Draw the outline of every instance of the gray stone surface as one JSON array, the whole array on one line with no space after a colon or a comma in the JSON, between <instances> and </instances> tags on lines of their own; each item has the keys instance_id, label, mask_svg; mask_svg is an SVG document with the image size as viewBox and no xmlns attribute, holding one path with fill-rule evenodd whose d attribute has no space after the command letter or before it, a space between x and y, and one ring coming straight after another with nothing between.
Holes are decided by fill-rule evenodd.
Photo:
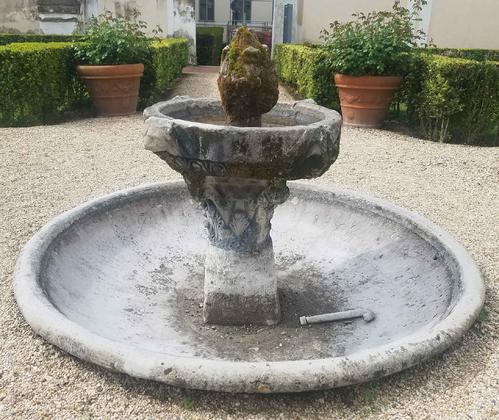
<instances>
[{"instance_id":1,"label":"gray stone surface","mask_svg":"<svg viewBox=\"0 0 499 420\"><path fill-rule=\"evenodd\" d=\"M322 389L361 382L402 370L442 351L461 337L477 316L483 303L484 291L479 272L466 251L449 235L423 218L385 202L334 189L294 185L290 199L277 209L273 228L283 319L278 326L252 329L230 326L213 328L201 326L199 305L202 301L203 256L208 242L200 236L202 217L181 184L165 184L126 190L88 203L58 217L39 232L26 246L18 261L15 277L15 294L24 316L34 330L46 339L72 354L110 369L179 386L236 392L278 392ZM377 316L370 324L360 320L344 324L323 324L311 327L299 327L299 316L347 309L368 306Z\"/></svg>"},{"instance_id":2,"label":"gray stone surface","mask_svg":"<svg viewBox=\"0 0 499 420\"><path fill-rule=\"evenodd\" d=\"M313 178L322 175L337 157L339 152L339 138L341 127L341 118L337 112L320 106L309 100L287 103L279 103L267 114L263 116L263 127L230 127L225 125L225 115L219 100L212 98L193 98L180 96L145 109L144 116L146 121L145 148L157 154L176 170L183 174L197 171L202 175L248 178L270 179L274 178L291 179Z\"/></svg>"},{"instance_id":3,"label":"gray stone surface","mask_svg":"<svg viewBox=\"0 0 499 420\"><path fill-rule=\"evenodd\" d=\"M44 417L75 418L86 417L151 418L176 417L197 420L311 418L385 419L390 418L495 418L499 410L497 395L499 324L499 268L497 256L498 231L490 228L499 215L498 198L499 149L435 143L384 130L343 128L341 154L328 173L310 183L316 185L335 186L358 191L387 200L424 216L455 236L477 262L486 286L486 303L478 321L456 344L440 355L411 369L360 385L310 393L262 395L216 393L188 390L112 372L72 357L36 334L24 320L14 298L12 279L16 259L23 246L41 227L58 214L99 196L145 183L181 180L181 176L146 151L140 141L144 128L142 114L129 117L86 119L49 126L0 128L0 185L3 197L0 203L0 417ZM203 91L197 80L185 77L177 88L180 93ZM253 352L260 345L252 344Z\"/></svg>"},{"instance_id":4,"label":"gray stone surface","mask_svg":"<svg viewBox=\"0 0 499 420\"><path fill-rule=\"evenodd\" d=\"M240 115L250 105L239 107L239 102L226 93L236 86L246 92L249 86L229 83L231 75L221 73L221 90L224 101L180 97L149 107L144 113L146 121L145 148L152 151L183 175L192 196L203 207L210 244L206 256L204 319L209 323L238 325L251 324L271 325L279 322L279 302L273 249L270 234L271 221L275 208L288 198L287 179L318 177L324 173L337 158L339 150L341 119L338 113L317 105L312 101L279 104L264 116L265 127L261 127L261 108L256 114L248 113L247 118L258 118L258 126L238 126L245 119ZM232 126L226 126L224 112L228 107L233 113L228 117ZM259 93L254 97L245 98L250 102L263 96ZM277 82L276 78L274 99L277 100ZM231 100L236 104L228 105Z\"/></svg>"}]
</instances>

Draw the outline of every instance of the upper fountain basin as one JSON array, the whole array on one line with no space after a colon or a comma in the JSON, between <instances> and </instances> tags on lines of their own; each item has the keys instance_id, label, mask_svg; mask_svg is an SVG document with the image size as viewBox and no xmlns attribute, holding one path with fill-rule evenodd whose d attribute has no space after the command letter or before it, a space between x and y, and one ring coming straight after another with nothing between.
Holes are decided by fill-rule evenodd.
<instances>
[{"instance_id":1,"label":"upper fountain basin","mask_svg":"<svg viewBox=\"0 0 499 420\"><path fill-rule=\"evenodd\" d=\"M337 112L318 105L313 100L307 100L290 103L279 103L268 113L262 116L262 127L237 127L225 125L225 115L220 101L214 98L192 98L184 96L178 96L169 101L156 104L146 109L144 113L146 123L145 148L157 154L174 169L182 173L197 172L204 175L264 179L292 179L313 178L322 175L338 157L341 126L341 117Z\"/></svg>"}]
</instances>

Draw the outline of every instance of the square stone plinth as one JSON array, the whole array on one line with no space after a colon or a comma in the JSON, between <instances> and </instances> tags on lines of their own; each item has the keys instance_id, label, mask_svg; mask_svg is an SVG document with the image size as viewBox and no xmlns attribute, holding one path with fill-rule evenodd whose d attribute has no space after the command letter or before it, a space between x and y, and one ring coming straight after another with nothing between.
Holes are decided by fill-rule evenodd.
<instances>
[{"instance_id":1,"label":"square stone plinth","mask_svg":"<svg viewBox=\"0 0 499 420\"><path fill-rule=\"evenodd\" d=\"M277 277L273 251L271 246L261 251L241 254L234 251L221 249L210 245L207 255L205 265L204 300L204 319L207 323L227 325L269 325L278 324L280 317L280 312L277 288Z\"/></svg>"}]
</instances>

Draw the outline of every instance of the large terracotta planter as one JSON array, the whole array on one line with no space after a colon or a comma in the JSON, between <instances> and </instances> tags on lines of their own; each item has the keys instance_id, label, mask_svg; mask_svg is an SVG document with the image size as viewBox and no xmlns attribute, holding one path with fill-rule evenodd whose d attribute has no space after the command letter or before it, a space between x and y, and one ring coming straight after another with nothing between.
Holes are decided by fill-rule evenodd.
<instances>
[{"instance_id":1,"label":"large terracotta planter","mask_svg":"<svg viewBox=\"0 0 499 420\"><path fill-rule=\"evenodd\" d=\"M144 68L144 64L128 64L124 65L82 65L77 67L80 77L84 80L99 115L104 116L130 115L136 112L140 85L140 79L143 74Z\"/></svg>"},{"instance_id":2,"label":"large terracotta planter","mask_svg":"<svg viewBox=\"0 0 499 420\"><path fill-rule=\"evenodd\" d=\"M403 77L397 76L350 76L339 74L335 74L334 78L336 86L338 87L342 114L344 123L348 125L370 128L376 128L382 125L393 98L394 94L400 86Z\"/></svg>"}]
</instances>

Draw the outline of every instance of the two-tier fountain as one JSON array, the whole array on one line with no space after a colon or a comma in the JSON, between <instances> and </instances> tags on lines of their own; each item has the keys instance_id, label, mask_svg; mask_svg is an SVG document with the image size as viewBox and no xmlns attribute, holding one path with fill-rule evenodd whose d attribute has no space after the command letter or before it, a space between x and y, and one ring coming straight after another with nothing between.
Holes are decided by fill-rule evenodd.
<instances>
[{"instance_id":1,"label":"two-tier fountain","mask_svg":"<svg viewBox=\"0 0 499 420\"><path fill-rule=\"evenodd\" d=\"M45 339L74 355L113 370L184 387L235 392L283 392L313 390L353 384L397 372L446 349L470 327L483 305L483 284L474 262L454 239L424 218L382 201L341 190L287 182L291 180L318 177L328 170L339 154L341 116L310 101L277 104L279 83L268 52L246 28L241 28L224 52L218 81L222 100L178 97L146 109L145 146L183 175L185 183L152 184L123 191L89 202L56 218L32 238L19 258L15 276L15 297L28 323Z\"/></svg>"}]
</instances>

